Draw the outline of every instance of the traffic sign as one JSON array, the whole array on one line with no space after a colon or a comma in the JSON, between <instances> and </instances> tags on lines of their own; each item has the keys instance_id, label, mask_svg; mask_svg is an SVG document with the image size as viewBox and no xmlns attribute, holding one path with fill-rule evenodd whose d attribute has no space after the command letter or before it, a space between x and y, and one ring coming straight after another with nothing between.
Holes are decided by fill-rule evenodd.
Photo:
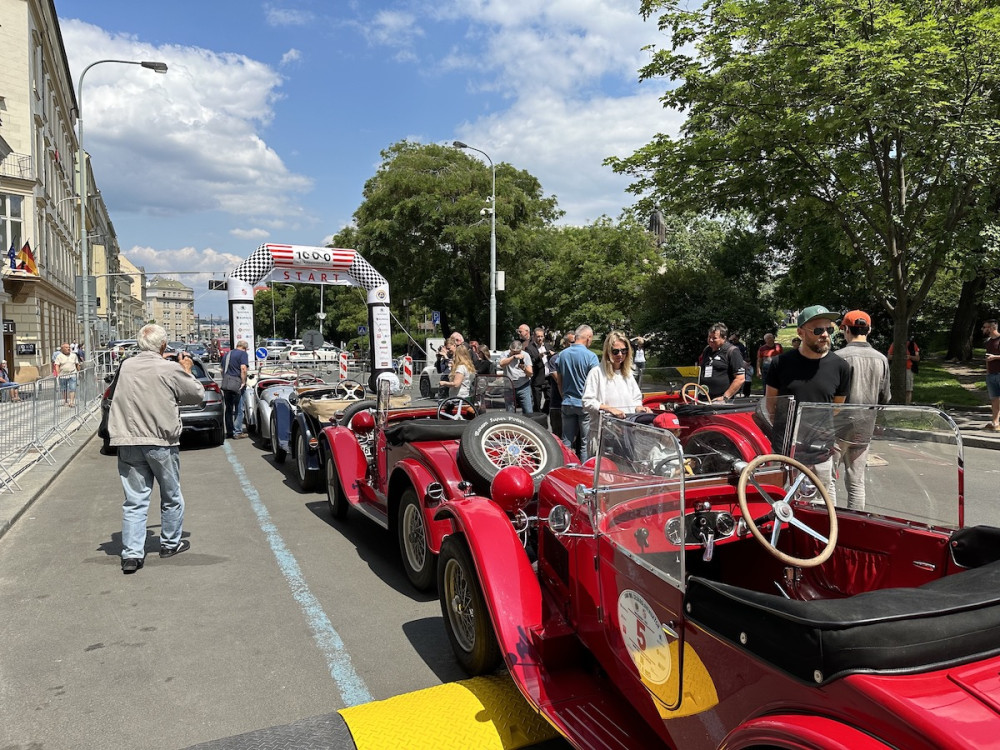
<instances>
[{"instance_id":1,"label":"traffic sign","mask_svg":"<svg viewBox=\"0 0 1000 750\"><path fill-rule=\"evenodd\" d=\"M267 360L268 350L264 347L257 348L255 353L257 359Z\"/></svg>"},{"instance_id":2,"label":"traffic sign","mask_svg":"<svg viewBox=\"0 0 1000 750\"><path fill-rule=\"evenodd\" d=\"M367 334L368 332L367 326L363 325L359 325L357 331L358 329L358 335L362 336Z\"/></svg>"},{"instance_id":3,"label":"traffic sign","mask_svg":"<svg viewBox=\"0 0 1000 750\"><path fill-rule=\"evenodd\" d=\"M208 282L208 290L217 290L226 291L228 287L227 286L227 280L222 280L210 279Z\"/></svg>"},{"instance_id":4,"label":"traffic sign","mask_svg":"<svg viewBox=\"0 0 1000 750\"><path fill-rule=\"evenodd\" d=\"M440 324L440 312L435 310L431 314L432 323L436 325Z\"/></svg>"}]
</instances>

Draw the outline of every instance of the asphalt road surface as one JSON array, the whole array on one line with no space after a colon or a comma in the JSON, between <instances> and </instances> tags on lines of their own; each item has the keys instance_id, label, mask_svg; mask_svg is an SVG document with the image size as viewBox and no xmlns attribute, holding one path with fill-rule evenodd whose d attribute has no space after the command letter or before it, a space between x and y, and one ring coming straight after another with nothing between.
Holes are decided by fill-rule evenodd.
<instances>
[{"instance_id":1,"label":"asphalt road surface","mask_svg":"<svg viewBox=\"0 0 1000 750\"><path fill-rule=\"evenodd\" d=\"M231 441L217 449L193 441L182 449L182 477L187 507L185 533L193 549L166 561L157 557L158 510L151 510L147 565L134 576L120 573L121 494L114 457L101 456L93 439L0 542L0 750L128 747L167 750L294 722L351 706L465 679L451 653L434 594L416 594L402 573L393 538L353 511L345 522L332 522L324 495L300 493L291 461L280 467L251 440ZM995 496L1000 453L967 448L967 524L1000 522Z\"/></svg>"},{"instance_id":2,"label":"asphalt road surface","mask_svg":"<svg viewBox=\"0 0 1000 750\"><path fill-rule=\"evenodd\" d=\"M120 573L121 491L114 458L100 455L93 439L0 542L0 717L0 748L102 748L121 746L165 750L281 724L467 677L453 659L435 594L416 594L402 573L394 541L372 523L355 514L334 526L323 494L300 494L291 461L279 468L252 440L230 441L220 449L185 443L181 458L186 507L184 532L192 550L162 561L158 556L158 509L151 510L146 566L133 576Z\"/></svg>"}]
</instances>

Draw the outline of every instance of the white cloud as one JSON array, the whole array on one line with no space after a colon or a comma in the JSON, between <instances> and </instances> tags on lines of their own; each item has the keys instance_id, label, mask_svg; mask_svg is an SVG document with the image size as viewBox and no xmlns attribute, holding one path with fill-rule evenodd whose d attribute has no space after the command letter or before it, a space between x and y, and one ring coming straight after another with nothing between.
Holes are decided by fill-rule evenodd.
<instances>
[{"instance_id":1,"label":"white cloud","mask_svg":"<svg viewBox=\"0 0 1000 750\"><path fill-rule=\"evenodd\" d=\"M148 275L159 274L175 274L197 272L206 274L205 279L210 278L212 274L228 273L244 260L241 256L231 253L220 252L210 248L198 249L192 246L176 249L158 249L151 247L138 245L122 252L134 265L143 267ZM190 286L192 280L181 274L178 279Z\"/></svg>"},{"instance_id":2,"label":"white cloud","mask_svg":"<svg viewBox=\"0 0 1000 750\"><path fill-rule=\"evenodd\" d=\"M562 221L571 224L585 224L605 214L614 218L634 199L625 192L630 180L614 173L601 163L609 156L627 156L658 132L676 132L681 117L662 108L656 94L648 93L618 98L604 97L585 100L542 97L518 100L509 110L462 126L458 129L458 138L489 153L494 162L507 162L516 166L531 165L529 171L539 179L546 194L555 194L566 215Z\"/></svg>"},{"instance_id":3,"label":"white cloud","mask_svg":"<svg viewBox=\"0 0 1000 750\"><path fill-rule=\"evenodd\" d=\"M423 8L424 24L430 32L430 22L466 25L467 33L451 40L438 59L424 65L443 73L465 73L469 90L500 93L502 100L490 102L491 112L456 126L456 137L489 153L495 162L506 161L537 176L547 194L556 194L567 223L582 224L605 214L615 217L636 199L626 192L630 179L614 174L602 161L609 156L627 156L661 132L675 133L683 117L662 107L658 99L665 85L661 82L638 84L638 69L649 60L643 46L666 42L654 21L644 22L631 0L452 0ZM392 35L371 36L369 40L394 46Z\"/></svg>"},{"instance_id":4,"label":"white cloud","mask_svg":"<svg viewBox=\"0 0 1000 750\"><path fill-rule=\"evenodd\" d=\"M254 240L266 238L270 236L270 232L261 228L254 227L250 229L233 228L229 233L241 239Z\"/></svg>"},{"instance_id":5,"label":"white cloud","mask_svg":"<svg viewBox=\"0 0 1000 750\"><path fill-rule=\"evenodd\" d=\"M297 49L291 47L282 57L280 63L282 67L301 60L302 56L301 52Z\"/></svg>"},{"instance_id":6,"label":"white cloud","mask_svg":"<svg viewBox=\"0 0 1000 750\"><path fill-rule=\"evenodd\" d=\"M294 199L311 188L312 180L291 172L257 132L270 122L282 79L271 67L242 55L218 53L198 48L165 45L156 47L126 35L113 35L95 26L71 19L62 22L62 34L75 79L83 61L112 57L135 60L163 60L170 68L165 76L134 66L105 64L88 72L83 94L84 143L93 160L97 184L116 211L147 212L163 216L218 209L236 215L304 217Z\"/></svg>"},{"instance_id":7,"label":"white cloud","mask_svg":"<svg viewBox=\"0 0 1000 750\"><path fill-rule=\"evenodd\" d=\"M307 11L284 8L278 8L270 5L265 8L265 16L267 24L274 27L299 26L304 26L310 24L314 19L314 15Z\"/></svg>"}]
</instances>

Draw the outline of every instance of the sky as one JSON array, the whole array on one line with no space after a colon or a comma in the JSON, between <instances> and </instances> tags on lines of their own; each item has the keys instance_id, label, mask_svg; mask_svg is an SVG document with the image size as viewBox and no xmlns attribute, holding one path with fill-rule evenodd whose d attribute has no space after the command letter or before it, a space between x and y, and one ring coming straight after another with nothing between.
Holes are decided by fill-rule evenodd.
<instances>
[{"instance_id":1,"label":"sky","mask_svg":"<svg viewBox=\"0 0 1000 750\"><path fill-rule=\"evenodd\" d=\"M565 224L584 225L604 215L614 218L635 199L626 189L629 181L601 164L607 156L627 156L660 132L675 133L681 117L660 104L666 81L638 82L638 69L649 60L648 45L664 46L669 40L638 13L638 0L366 0L206 0L151 3L128 0L54 0L74 83L91 62L108 58L167 62L167 74L127 65L101 64L86 73L82 106L85 146L124 254L149 272L200 271L202 275L176 277L195 290L197 315L225 313L225 292L207 291L208 278L221 278L263 242L320 245L351 222L366 183L381 162L380 152L401 140L446 144L458 139L539 178L545 194L557 196Z\"/></svg>"}]
</instances>

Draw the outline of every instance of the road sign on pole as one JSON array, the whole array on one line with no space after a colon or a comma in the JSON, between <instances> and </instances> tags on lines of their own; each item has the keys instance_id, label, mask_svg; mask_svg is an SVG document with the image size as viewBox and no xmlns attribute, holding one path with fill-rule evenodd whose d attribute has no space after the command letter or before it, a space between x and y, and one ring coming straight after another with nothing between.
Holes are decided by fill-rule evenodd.
<instances>
[{"instance_id":1,"label":"road sign on pole","mask_svg":"<svg viewBox=\"0 0 1000 750\"><path fill-rule=\"evenodd\" d=\"M431 314L432 324L436 325L440 324L440 320L441 316L439 311L434 310Z\"/></svg>"}]
</instances>

